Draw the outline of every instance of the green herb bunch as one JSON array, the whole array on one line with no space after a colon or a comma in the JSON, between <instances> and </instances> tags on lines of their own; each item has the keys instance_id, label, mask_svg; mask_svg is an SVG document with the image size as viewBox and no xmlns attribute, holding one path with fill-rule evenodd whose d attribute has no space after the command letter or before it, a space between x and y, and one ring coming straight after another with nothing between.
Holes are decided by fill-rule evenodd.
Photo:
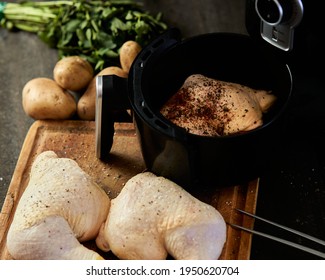
<instances>
[{"instance_id":1,"label":"green herb bunch","mask_svg":"<svg viewBox=\"0 0 325 280\"><path fill-rule=\"evenodd\" d=\"M10 30L21 30L36 33L40 39L53 48L58 49L59 54L59 58L74 55L78 55L86 59L94 66L95 71L99 71L108 66L118 64L119 50L123 43L128 40L133 40L144 46L161 33L167 29L167 25L162 21L162 14L159 13L155 16L151 15L148 11L144 11L141 4L132 0L91 1L83 0L78 1L73 0L71 1L47 1L39 2L27 1L19 3L14 3L0 2L0 14L1 26Z\"/></svg>"}]
</instances>

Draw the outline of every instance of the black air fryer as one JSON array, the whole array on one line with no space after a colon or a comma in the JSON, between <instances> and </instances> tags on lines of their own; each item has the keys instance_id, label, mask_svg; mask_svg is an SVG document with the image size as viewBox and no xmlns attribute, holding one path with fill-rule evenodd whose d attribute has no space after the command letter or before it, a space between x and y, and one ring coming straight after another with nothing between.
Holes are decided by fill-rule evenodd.
<instances>
[{"instance_id":1,"label":"black air fryer","mask_svg":"<svg viewBox=\"0 0 325 280\"><path fill-rule=\"evenodd\" d=\"M274 152L275 137L281 141L282 116L291 98L292 88L292 66L294 77L306 71L312 73L310 60L314 55L314 37L307 39L316 30L310 30L309 19L314 22L314 18L309 15L301 1L257 1L247 1L247 13L246 22L249 35L222 33L201 34L191 38L182 39L178 31L171 29L143 48L133 63L128 79L106 76L97 79L97 107L96 111L97 137L97 154L99 158L109 157L113 134L114 118L109 112L119 111L129 101L128 108L132 109L142 152L146 166L150 171L168 178L183 186L190 188L212 187L238 184L260 176L269 160L269 154ZM200 73L213 78L243 84L251 87L270 90L278 97L276 105L265 117L263 126L244 134L219 137L208 137L189 134L184 129L177 127L162 116L159 110L166 100L179 89L187 76ZM114 98L129 95L120 102ZM112 104L118 108L109 108Z\"/></svg>"}]
</instances>

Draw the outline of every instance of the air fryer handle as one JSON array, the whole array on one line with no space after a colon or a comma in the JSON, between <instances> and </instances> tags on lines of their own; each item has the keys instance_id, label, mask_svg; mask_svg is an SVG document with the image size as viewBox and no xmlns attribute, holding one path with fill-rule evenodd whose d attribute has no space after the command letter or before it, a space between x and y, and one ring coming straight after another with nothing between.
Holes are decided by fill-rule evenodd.
<instances>
[{"instance_id":1,"label":"air fryer handle","mask_svg":"<svg viewBox=\"0 0 325 280\"><path fill-rule=\"evenodd\" d=\"M113 144L114 128L114 122L132 122L132 117L128 114L126 110L131 108L128 91L128 85L130 82L128 79L119 77L115 75L105 75L96 77L96 156L102 160L106 160ZM153 41L142 50L135 62L132 66L130 71L141 72L147 63L154 64L157 57L168 48L181 40L180 31L176 28L172 28L160 35L157 39ZM141 81L131 80L134 91L137 86L141 86Z\"/></svg>"},{"instance_id":2,"label":"air fryer handle","mask_svg":"<svg viewBox=\"0 0 325 280\"><path fill-rule=\"evenodd\" d=\"M96 77L96 151L96 155L99 159L103 160L107 159L113 144L114 130L114 122L132 122L132 117L125 111L131 107L129 102L127 85L128 81L126 78L122 78L115 75L105 75Z\"/></svg>"}]
</instances>

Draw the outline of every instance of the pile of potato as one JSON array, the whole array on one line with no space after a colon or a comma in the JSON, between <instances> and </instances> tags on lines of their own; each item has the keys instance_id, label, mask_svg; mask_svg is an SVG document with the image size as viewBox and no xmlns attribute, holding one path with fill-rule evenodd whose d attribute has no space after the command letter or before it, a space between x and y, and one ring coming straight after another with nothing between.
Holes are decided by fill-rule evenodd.
<instances>
[{"instance_id":1,"label":"pile of potato","mask_svg":"<svg viewBox=\"0 0 325 280\"><path fill-rule=\"evenodd\" d=\"M63 58L56 63L53 72L53 79L43 77L35 78L26 83L22 92L22 102L23 108L26 114L36 120L43 119L62 120L69 119L77 115L81 120L95 120L96 98L96 77L104 75L115 75L126 78L127 77L131 66L135 58L141 50L141 46L136 41L127 41L122 46L120 50L120 67L116 66L112 66L105 68L96 75L94 75L94 71L89 62L78 56L72 56ZM77 93L81 96L79 98L73 93Z\"/></svg>"}]
</instances>

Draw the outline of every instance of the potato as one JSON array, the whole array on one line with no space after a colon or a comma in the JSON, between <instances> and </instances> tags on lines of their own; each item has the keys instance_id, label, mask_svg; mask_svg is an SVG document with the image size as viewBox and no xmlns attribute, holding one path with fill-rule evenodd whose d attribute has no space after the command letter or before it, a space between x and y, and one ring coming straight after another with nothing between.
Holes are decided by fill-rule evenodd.
<instances>
[{"instance_id":1,"label":"potato","mask_svg":"<svg viewBox=\"0 0 325 280\"><path fill-rule=\"evenodd\" d=\"M68 119L73 116L76 112L77 103L72 95L68 92L60 87L54 80L47 78L39 77L41 78L35 78L26 83L22 91L22 102L23 108L26 114L35 119L52 119L57 120Z\"/></svg>"},{"instance_id":2,"label":"potato","mask_svg":"<svg viewBox=\"0 0 325 280\"><path fill-rule=\"evenodd\" d=\"M77 112L80 119L85 120L95 120L96 102L96 77L98 76L109 75L116 75L123 78L127 78L128 75L129 74L119 67L115 66L110 66L106 68L105 68L98 73L92 80L89 84L86 90L82 96L80 98L77 105Z\"/></svg>"},{"instance_id":3,"label":"potato","mask_svg":"<svg viewBox=\"0 0 325 280\"><path fill-rule=\"evenodd\" d=\"M89 83L92 79L94 75L94 71L90 63L84 59L78 56L68 56L70 57L65 57L58 61L54 67L53 72L54 80L63 88L72 91L79 91L87 87Z\"/></svg>"},{"instance_id":4,"label":"potato","mask_svg":"<svg viewBox=\"0 0 325 280\"><path fill-rule=\"evenodd\" d=\"M131 41L127 41L121 46L120 51L120 60L121 68L128 73L129 73L131 66L136 57L140 52L142 48L141 47L137 42L130 40Z\"/></svg>"}]
</instances>

